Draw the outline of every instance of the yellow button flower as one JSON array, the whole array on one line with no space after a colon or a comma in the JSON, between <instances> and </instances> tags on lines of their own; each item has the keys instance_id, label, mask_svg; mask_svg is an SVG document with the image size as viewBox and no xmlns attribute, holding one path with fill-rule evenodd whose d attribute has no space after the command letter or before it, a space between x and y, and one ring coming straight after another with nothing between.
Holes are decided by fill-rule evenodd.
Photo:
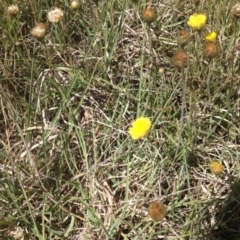
<instances>
[{"instance_id":1,"label":"yellow button flower","mask_svg":"<svg viewBox=\"0 0 240 240\"><path fill-rule=\"evenodd\" d=\"M213 42L216 41L217 35L218 34L214 31L211 32L207 34L206 33L205 40L209 42Z\"/></svg>"},{"instance_id":2,"label":"yellow button flower","mask_svg":"<svg viewBox=\"0 0 240 240\"><path fill-rule=\"evenodd\" d=\"M131 123L131 126L128 131L129 134L133 140L137 140L145 137L149 132L152 124L150 119L146 117L140 117Z\"/></svg>"},{"instance_id":3,"label":"yellow button flower","mask_svg":"<svg viewBox=\"0 0 240 240\"><path fill-rule=\"evenodd\" d=\"M188 22L187 21L188 26L194 30L201 30L205 27L207 19L206 15L204 14L194 14L190 16Z\"/></svg>"},{"instance_id":4,"label":"yellow button flower","mask_svg":"<svg viewBox=\"0 0 240 240\"><path fill-rule=\"evenodd\" d=\"M215 161L214 161L210 164L209 168L210 167L211 174L212 173L216 175L219 175L224 171L224 167L222 163Z\"/></svg>"}]
</instances>

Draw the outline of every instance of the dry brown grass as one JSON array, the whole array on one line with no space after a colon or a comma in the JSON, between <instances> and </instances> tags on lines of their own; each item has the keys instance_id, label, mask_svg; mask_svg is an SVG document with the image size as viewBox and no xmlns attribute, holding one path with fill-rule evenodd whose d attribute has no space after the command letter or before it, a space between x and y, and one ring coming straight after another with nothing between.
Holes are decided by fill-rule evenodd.
<instances>
[{"instance_id":1,"label":"dry brown grass","mask_svg":"<svg viewBox=\"0 0 240 240\"><path fill-rule=\"evenodd\" d=\"M70 10L68 1L61 1L58 7L64 10L64 19L58 24L48 24L47 36L41 41L32 38L30 31L36 22L46 22L47 11L53 6L52 1L16 1L20 9L16 16L6 15L8 1L0 3L0 13L3 18L0 24L0 93L0 176L1 180L0 195L0 234L3 239L65 239L84 240L107 239L111 240L208 239L238 239L239 207L238 177L239 167L239 55L240 47L238 21L231 16L231 8L235 1L213 1L201 0L197 7L194 1L152 1L158 15L155 22L148 26L141 20L141 12L148 6L145 1L134 4L130 1L94 1L82 1L78 11ZM185 29L188 16L196 12L204 12L208 18L206 31L217 30L221 55L211 61L204 58L202 51L204 33L190 32L190 41L185 48L190 57L190 63L184 74L173 66L170 59L178 49L177 36L179 30ZM149 116L154 124L149 137L142 141L132 141L127 133L130 122L138 116ZM161 200L167 207L167 216L160 222L154 222L148 215L148 206L155 200ZM210 173L209 164L214 160L222 162L225 169L223 174L218 177ZM187 81L185 100L182 93L182 75Z\"/></svg>"}]
</instances>

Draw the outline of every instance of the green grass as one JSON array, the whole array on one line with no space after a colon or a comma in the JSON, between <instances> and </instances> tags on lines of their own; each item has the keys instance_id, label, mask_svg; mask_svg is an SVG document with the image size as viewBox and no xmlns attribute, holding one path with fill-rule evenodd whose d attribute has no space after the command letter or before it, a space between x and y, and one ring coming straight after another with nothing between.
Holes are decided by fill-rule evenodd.
<instances>
[{"instance_id":1,"label":"green grass","mask_svg":"<svg viewBox=\"0 0 240 240\"><path fill-rule=\"evenodd\" d=\"M4 0L0 4L0 14L2 18L0 25L0 224L0 239L69 239L92 240L96 239L123 240L198 239L240 239L239 224L239 140L239 88L240 80L239 55L240 47L239 30L240 22L230 14L235 1L201 1L197 7L193 1L152 1L158 13L157 20L148 27L141 19L141 12L147 7L144 0L135 5L129 0L99 1L98 7L91 1L82 1L78 10L71 10L69 1L61 0L58 5L52 1L15 1L20 10L15 17L6 13L10 1ZM190 57L190 63L183 73L172 65L171 58L178 49L176 36L178 31L186 28L188 16L196 12L206 13L208 20L206 29L199 34L190 30L191 39L185 49ZM133 142L128 134L129 123L140 116L150 117L153 124L149 137ZM217 30L221 53L209 62L202 54L204 34L212 30ZM167 215L161 222L154 222L148 214L148 206L154 200L161 200L167 207ZM36 22L46 22L48 27L46 38L39 41L30 36L30 31ZM47 23L47 13L52 6L60 7L64 12L64 18L58 23ZM222 162L225 168L224 173L218 177L210 173L209 164L214 160ZM185 77L186 93L184 100L182 85ZM158 37L153 33L154 28L162 29Z\"/></svg>"}]
</instances>

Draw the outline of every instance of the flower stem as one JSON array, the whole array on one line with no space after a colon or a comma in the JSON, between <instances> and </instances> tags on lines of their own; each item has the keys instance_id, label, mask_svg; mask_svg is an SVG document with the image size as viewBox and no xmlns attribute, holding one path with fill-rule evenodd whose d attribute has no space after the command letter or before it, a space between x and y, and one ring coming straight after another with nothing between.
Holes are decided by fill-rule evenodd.
<instances>
[{"instance_id":1,"label":"flower stem","mask_svg":"<svg viewBox=\"0 0 240 240\"><path fill-rule=\"evenodd\" d=\"M184 72L184 71L183 67L181 70L182 78L182 97L181 110L180 123L180 127L177 142L177 147L175 153L174 159L176 159L178 155L181 142L182 142L182 137L184 121L186 105L186 94L187 84L187 80L186 76Z\"/></svg>"}]
</instances>

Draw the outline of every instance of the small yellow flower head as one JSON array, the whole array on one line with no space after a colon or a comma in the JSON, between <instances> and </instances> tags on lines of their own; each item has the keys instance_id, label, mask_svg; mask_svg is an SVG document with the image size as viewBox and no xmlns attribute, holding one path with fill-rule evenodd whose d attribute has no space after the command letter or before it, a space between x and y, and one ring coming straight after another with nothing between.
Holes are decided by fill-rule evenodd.
<instances>
[{"instance_id":1,"label":"small yellow flower head","mask_svg":"<svg viewBox=\"0 0 240 240\"><path fill-rule=\"evenodd\" d=\"M153 8L149 7L147 9L142 12L142 19L148 24L150 24L155 21L156 17L157 17L157 13L156 12Z\"/></svg>"},{"instance_id":2,"label":"small yellow flower head","mask_svg":"<svg viewBox=\"0 0 240 240\"><path fill-rule=\"evenodd\" d=\"M164 204L159 201L156 201L151 203L148 209L148 212L151 218L156 221L161 221L166 215L166 208Z\"/></svg>"},{"instance_id":3,"label":"small yellow flower head","mask_svg":"<svg viewBox=\"0 0 240 240\"><path fill-rule=\"evenodd\" d=\"M206 42L203 49L203 53L205 57L210 59L216 57L220 52L220 47L218 43L216 42Z\"/></svg>"},{"instance_id":4,"label":"small yellow flower head","mask_svg":"<svg viewBox=\"0 0 240 240\"><path fill-rule=\"evenodd\" d=\"M31 29L30 33L33 37L39 40L45 37L47 29L46 25L43 23L38 23Z\"/></svg>"},{"instance_id":5,"label":"small yellow flower head","mask_svg":"<svg viewBox=\"0 0 240 240\"><path fill-rule=\"evenodd\" d=\"M64 13L61 9L56 7L52 7L48 13L47 16L49 22L56 23L60 21L63 17Z\"/></svg>"},{"instance_id":6,"label":"small yellow flower head","mask_svg":"<svg viewBox=\"0 0 240 240\"><path fill-rule=\"evenodd\" d=\"M150 119L146 117L140 117L131 123L131 126L128 131L129 134L133 140L136 140L144 138L149 132L152 124Z\"/></svg>"},{"instance_id":7,"label":"small yellow flower head","mask_svg":"<svg viewBox=\"0 0 240 240\"><path fill-rule=\"evenodd\" d=\"M232 15L238 18L240 17L240 3L238 3L234 5L231 10Z\"/></svg>"},{"instance_id":8,"label":"small yellow flower head","mask_svg":"<svg viewBox=\"0 0 240 240\"><path fill-rule=\"evenodd\" d=\"M194 14L190 16L188 22L187 21L188 26L194 30L198 30L198 31L203 29L204 28L206 24L207 18L205 14Z\"/></svg>"},{"instance_id":9,"label":"small yellow flower head","mask_svg":"<svg viewBox=\"0 0 240 240\"><path fill-rule=\"evenodd\" d=\"M207 34L206 33L205 40L208 42L215 42L217 37L217 33L214 31L211 32Z\"/></svg>"},{"instance_id":10,"label":"small yellow flower head","mask_svg":"<svg viewBox=\"0 0 240 240\"><path fill-rule=\"evenodd\" d=\"M77 9L80 5L80 1L78 0L72 0L71 3L71 7L73 10Z\"/></svg>"},{"instance_id":11,"label":"small yellow flower head","mask_svg":"<svg viewBox=\"0 0 240 240\"><path fill-rule=\"evenodd\" d=\"M211 173L216 174L214 175L219 175L223 172L224 168L223 164L219 162L215 161L214 161L209 165Z\"/></svg>"},{"instance_id":12,"label":"small yellow flower head","mask_svg":"<svg viewBox=\"0 0 240 240\"><path fill-rule=\"evenodd\" d=\"M186 45L188 43L190 36L189 37L189 32L186 30L182 30L178 32L177 35L178 44L182 46Z\"/></svg>"},{"instance_id":13,"label":"small yellow flower head","mask_svg":"<svg viewBox=\"0 0 240 240\"><path fill-rule=\"evenodd\" d=\"M181 50L179 50L173 55L172 59L172 63L175 67L179 68L183 68L187 67L189 63L189 59L188 55L185 51Z\"/></svg>"},{"instance_id":14,"label":"small yellow flower head","mask_svg":"<svg viewBox=\"0 0 240 240\"><path fill-rule=\"evenodd\" d=\"M19 9L17 5L12 4L12 5L9 6L7 10L7 13L10 15L16 15L19 11Z\"/></svg>"}]
</instances>

